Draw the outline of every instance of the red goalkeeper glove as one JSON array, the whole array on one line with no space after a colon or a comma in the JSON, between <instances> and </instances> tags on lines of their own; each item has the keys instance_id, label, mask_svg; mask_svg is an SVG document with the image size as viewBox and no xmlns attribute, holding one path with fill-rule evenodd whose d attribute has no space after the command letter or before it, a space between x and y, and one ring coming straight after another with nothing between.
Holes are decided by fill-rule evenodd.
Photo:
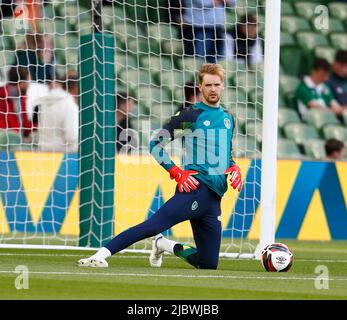
<instances>
[{"instance_id":1,"label":"red goalkeeper glove","mask_svg":"<svg viewBox=\"0 0 347 320\"><path fill-rule=\"evenodd\" d=\"M168 170L171 179L175 179L178 185L178 189L180 193L184 191L189 192L192 190L196 190L199 183L193 176L194 175L198 174L198 172L193 170L186 170L186 171L181 169L175 165L173 167Z\"/></svg>"},{"instance_id":2,"label":"red goalkeeper glove","mask_svg":"<svg viewBox=\"0 0 347 320\"><path fill-rule=\"evenodd\" d=\"M231 173L230 181L233 189L237 189L240 193L242 187L242 183L241 172L240 168L235 164L234 164L223 173L227 174Z\"/></svg>"}]
</instances>

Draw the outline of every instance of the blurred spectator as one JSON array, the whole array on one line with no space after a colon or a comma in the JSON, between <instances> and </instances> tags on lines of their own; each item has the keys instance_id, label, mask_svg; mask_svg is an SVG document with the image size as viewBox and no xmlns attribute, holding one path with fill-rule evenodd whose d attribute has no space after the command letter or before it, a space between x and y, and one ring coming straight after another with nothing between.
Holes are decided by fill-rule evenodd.
<instances>
[{"instance_id":1,"label":"blurred spectator","mask_svg":"<svg viewBox=\"0 0 347 320\"><path fill-rule=\"evenodd\" d=\"M241 21L236 25L234 29L227 33L226 37L225 54L225 58L229 60L234 59L243 62L247 65L251 66L263 62L263 49L262 44L258 36L258 31L257 20L255 16L249 14L241 17Z\"/></svg>"},{"instance_id":2,"label":"blurred spectator","mask_svg":"<svg viewBox=\"0 0 347 320\"><path fill-rule=\"evenodd\" d=\"M339 50L336 54L334 62L332 68L332 74L329 79L328 83L337 102L345 108L347 108L347 50Z\"/></svg>"},{"instance_id":3,"label":"blurred spectator","mask_svg":"<svg viewBox=\"0 0 347 320\"><path fill-rule=\"evenodd\" d=\"M330 139L326 141L325 146L325 150L327 155L327 159L330 160L341 160L344 158L345 154L345 147L344 143L336 139Z\"/></svg>"},{"instance_id":4,"label":"blurred spectator","mask_svg":"<svg viewBox=\"0 0 347 320\"><path fill-rule=\"evenodd\" d=\"M48 94L40 99L37 112L38 114L38 143L40 151L61 152L69 153L78 151L79 110L76 101L76 93L78 89L78 80L77 76L69 75L62 84L55 82Z\"/></svg>"},{"instance_id":5,"label":"blurred spectator","mask_svg":"<svg viewBox=\"0 0 347 320\"><path fill-rule=\"evenodd\" d=\"M134 101L132 98L128 97L126 92L119 92L116 97L116 132L117 136L116 145L116 149L118 153L128 153L132 149L138 147L138 143L137 134L132 127L129 116L134 108Z\"/></svg>"},{"instance_id":6,"label":"blurred spectator","mask_svg":"<svg viewBox=\"0 0 347 320\"><path fill-rule=\"evenodd\" d=\"M32 129L32 125L27 116L26 105L26 93L30 77L27 68L19 67L12 67L9 72L8 79L8 84L4 87L0 87L0 128L13 130L18 132L25 137L29 135Z\"/></svg>"},{"instance_id":7,"label":"blurred spectator","mask_svg":"<svg viewBox=\"0 0 347 320\"><path fill-rule=\"evenodd\" d=\"M169 8L169 19L170 23L181 24L182 20L182 2L185 0L168 0Z\"/></svg>"},{"instance_id":8,"label":"blurred spectator","mask_svg":"<svg viewBox=\"0 0 347 320\"><path fill-rule=\"evenodd\" d=\"M196 86L194 82L190 82L186 84L184 88L185 100L184 104L176 111L180 111L184 109L184 108L188 108L191 107L199 101L200 101L201 97L201 93L198 86Z\"/></svg>"},{"instance_id":9,"label":"blurred spectator","mask_svg":"<svg viewBox=\"0 0 347 320\"><path fill-rule=\"evenodd\" d=\"M54 65L55 63L53 51L52 42L48 35L37 34L27 33L25 40L16 51L16 58L15 65L29 67L31 79L36 82L44 83L53 79L54 77Z\"/></svg>"},{"instance_id":10,"label":"blurred spectator","mask_svg":"<svg viewBox=\"0 0 347 320\"><path fill-rule=\"evenodd\" d=\"M305 76L298 86L296 90L296 98L298 102L298 107L299 111L302 116L306 113L308 109L312 108L316 109L320 109L328 111L332 111L336 116L341 116L343 111L343 107L335 100L331 91L329 87L326 83L329 78L331 66L327 60L321 58L317 58L314 62L310 75Z\"/></svg>"},{"instance_id":11,"label":"blurred spectator","mask_svg":"<svg viewBox=\"0 0 347 320\"><path fill-rule=\"evenodd\" d=\"M215 63L217 59L222 57L224 52L225 32L225 10L226 6L230 6L235 4L237 0L183 0L183 20L184 26L182 35L184 40L185 54L191 55L195 55L206 60L208 62Z\"/></svg>"},{"instance_id":12,"label":"blurred spectator","mask_svg":"<svg viewBox=\"0 0 347 320\"><path fill-rule=\"evenodd\" d=\"M0 22L5 17L12 17L15 7L15 1L11 0L2 0L0 3Z\"/></svg>"}]
</instances>

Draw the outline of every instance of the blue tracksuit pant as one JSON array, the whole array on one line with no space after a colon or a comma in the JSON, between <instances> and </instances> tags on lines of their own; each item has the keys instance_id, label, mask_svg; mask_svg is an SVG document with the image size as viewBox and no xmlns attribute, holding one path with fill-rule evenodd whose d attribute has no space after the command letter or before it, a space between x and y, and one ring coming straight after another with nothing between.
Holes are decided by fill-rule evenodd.
<instances>
[{"instance_id":1,"label":"blue tracksuit pant","mask_svg":"<svg viewBox=\"0 0 347 320\"><path fill-rule=\"evenodd\" d=\"M186 260L197 268L210 269L216 269L218 264L218 259L221 240L221 210L220 205L221 201L221 197L200 181L199 187L195 191L181 193L176 189L175 195L171 198L150 218L142 223L128 229L117 236L105 246L108 249L114 254L130 246L136 242L156 235L183 221L189 220L191 225L196 246L194 253Z\"/></svg>"}]
</instances>

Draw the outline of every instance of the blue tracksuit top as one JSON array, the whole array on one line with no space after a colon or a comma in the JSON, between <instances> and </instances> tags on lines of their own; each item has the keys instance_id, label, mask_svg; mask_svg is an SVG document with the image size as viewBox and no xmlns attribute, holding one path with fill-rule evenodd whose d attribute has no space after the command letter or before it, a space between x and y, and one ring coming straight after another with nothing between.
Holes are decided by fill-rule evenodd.
<instances>
[{"instance_id":1,"label":"blue tracksuit top","mask_svg":"<svg viewBox=\"0 0 347 320\"><path fill-rule=\"evenodd\" d=\"M157 161L161 165L168 171L174 164L168 154L164 149L165 145L174 139L179 132L182 137L185 153L183 163L185 170L195 170L199 172L195 177L204 183L215 192L222 197L227 189L227 177L223 172L234 163L231 155L233 130L235 126L233 116L221 107L211 107L201 102L199 102L192 107L184 109L172 117L154 137L150 142L150 151Z\"/></svg>"}]
</instances>

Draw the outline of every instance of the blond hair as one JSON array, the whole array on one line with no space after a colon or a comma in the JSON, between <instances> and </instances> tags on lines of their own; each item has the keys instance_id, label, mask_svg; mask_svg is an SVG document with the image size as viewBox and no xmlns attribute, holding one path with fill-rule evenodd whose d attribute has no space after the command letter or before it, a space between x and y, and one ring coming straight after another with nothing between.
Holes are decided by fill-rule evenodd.
<instances>
[{"instance_id":1,"label":"blond hair","mask_svg":"<svg viewBox=\"0 0 347 320\"><path fill-rule=\"evenodd\" d=\"M222 82L224 82L225 72L225 71L221 65L220 64L206 63L201 66L199 74L199 84L202 84L204 76L207 74L214 75L218 75L220 78Z\"/></svg>"}]
</instances>

